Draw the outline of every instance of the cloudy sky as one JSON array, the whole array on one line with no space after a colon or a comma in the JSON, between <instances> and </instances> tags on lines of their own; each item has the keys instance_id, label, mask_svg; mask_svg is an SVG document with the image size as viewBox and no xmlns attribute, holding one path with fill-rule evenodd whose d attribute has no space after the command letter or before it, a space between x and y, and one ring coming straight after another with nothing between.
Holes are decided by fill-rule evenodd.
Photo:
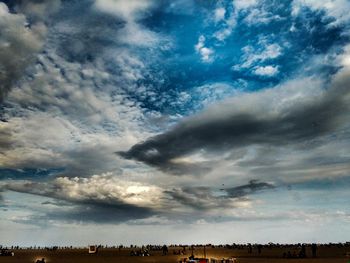
<instances>
[{"instance_id":1,"label":"cloudy sky","mask_svg":"<svg viewBox=\"0 0 350 263\"><path fill-rule=\"evenodd\" d=\"M350 229L350 75L350 2L346 0L221 0L1 0L0 6L0 243L6 245L58 245L170 243L295 242L346 242Z\"/></svg>"}]
</instances>

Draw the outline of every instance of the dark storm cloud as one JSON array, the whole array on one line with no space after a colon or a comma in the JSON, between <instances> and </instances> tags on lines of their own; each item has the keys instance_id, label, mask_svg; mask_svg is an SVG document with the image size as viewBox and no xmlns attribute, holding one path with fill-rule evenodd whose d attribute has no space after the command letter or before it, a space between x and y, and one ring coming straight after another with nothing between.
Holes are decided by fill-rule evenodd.
<instances>
[{"instance_id":1,"label":"dark storm cloud","mask_svg":"<svg viewBox=\"0 0 350 263\"><path fill-rule=\"evenodd\" d=\"M318 94L309 93L300 95L301 88L305 91L315 88L304 86L309 84L313 85L313 82L300 82L293 84L301 87L293 87L286 91L281 87L236 98L220 104L192 117L185 119L169 131L151 138L134 146L126 152L118 153L125 158L138 160L166 171L170 166L173 170L175 165L173 160L179 157L187 155L202 149L214 151L227 150L243 146L258 144L283 145L311 140L319 136L332 133L340 126L344 124L349 112L349 92L348 85L349 71L341 71L336 75L327 90ZM286 102L277 106L280 100ZM297 95L299 99L289 99Z\"/></svg>"},{"instance_id":2,"label":"dark storm cloud","mask_svg":"<svg viewBox=\"0 0 350 263\"><path fill-rule=\"evenodd\" d=\"M239 201L247 199L248 196L265 190L271 190L275 188L273 184L265 182L260 182L256 180L251 180L248 184L230 188L225 188L217 189L210 187L185 187L180 189L176 189L165 191L165 193L171 197L175 201L183 205L191 207L195 209L201 210L203 209L208 210L219 207L230 207L235 206L235 201ZM233 203L228 201L233 200Z\"/></svg>"}]
</instances>

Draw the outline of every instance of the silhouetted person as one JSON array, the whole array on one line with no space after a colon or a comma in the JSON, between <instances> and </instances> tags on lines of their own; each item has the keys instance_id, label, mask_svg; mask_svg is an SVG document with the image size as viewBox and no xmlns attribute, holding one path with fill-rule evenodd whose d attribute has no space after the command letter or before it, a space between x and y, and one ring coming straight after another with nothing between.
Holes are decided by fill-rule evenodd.
<instances>
[{"instance_id":1,"label":"silhouetted person","mask_svg":"<svg viewBox=\"0 0 350 263\"><path fill-rule=\"evenodd\" d=\"M252 252L252 246L249 242L248 247L248 253L251 254Z\"/></svg>"},{"instance_id":2,"label":"silhouetted person","mask_svg":"<svg viewBox=\"0 0 350 263\"><path fill-rule=\"evenodd\" d=\"M189 257L190 261L192 259L194 259L194 254L193 249L194 251L194 247L192 244L191 249L191 256Z\"/></svg>"},{"instance_id":3,"label":"silhouetted person","mask_svg":"<svg viewBox=\"0 0 350 263\"><path fill-rule=\"evenodd\" d=\"M311 247L312 251L312 255L315 259L317 252L317 244L313 243Z\"/></svg>"},{"instance_id":4,"label":"silhouetted person","mask_svg":"<svg viewBox=\"0 0 350 263\"><path fill-rule=\"evenodd\" d=\"M301 246L301 250L299 254L299 257L302 258L306 258L306 248L305 244L302 244Z\"/></svg>"},{"instance_id":5,"label":"silhouetted person","mask_svg":"<svg viewBox=\"0 0 350 263\"><path fill-rule=\"evenodd\" d=\"M168 249L166 245L163 245L162 249L163 253L163 255L167 255L168 251Z\"/></svg>"},{"instance_id":6,"label":"silhouetted person","mask_svg":"<svg viewBox=\"0 0 350 263\"><path fill-rule=\"evenodd\" d=\"M46 263L44 258L43 257L40 261L39 259L35 262L38 263Z\"/></svg>"},{"instance_id":7,"label":"silhouetted person","mask_svg":"<svg viewBox=\"0 0 350 263\"><path fill-rule=\"evenodd\" d=\"M262 246L260 243L258 246L258 254L261 254Z\"/></svg>"}]
</instances>

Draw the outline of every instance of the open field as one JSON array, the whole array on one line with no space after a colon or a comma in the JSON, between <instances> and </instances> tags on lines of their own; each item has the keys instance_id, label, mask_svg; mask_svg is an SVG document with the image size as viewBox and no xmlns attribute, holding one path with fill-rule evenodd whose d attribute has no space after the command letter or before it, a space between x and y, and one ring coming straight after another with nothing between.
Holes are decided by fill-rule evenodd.
<instances>
[{"instance_id":1,"label":"open field","mask_svg":"<svg viewBox=\"0 0 350 263\"><path fill-rule=\"evenodd\" d=\"M174 262L178 262L181 258L191 256L191 251L187 247L185 255L174 255L174 251L183 250L179 247L170 247L168 255L163 256L161 251L151 251L151 256L146 257L130 256L131 249L127 248L120 249L116 248L108 248L100 249L98 253L89 255L87 249L59 249L55 251L50 251L43 249L38 249L32 250L27 249L13 250L16 256L10 257L0 257L0 263L33 263L38 259L45 258L47 263L98 263L102 262L109 263L115 263L162 262L166 263ZM350 259L345 254L350 250L349 247L319 247L317 251L317 258L311 258L311 248L307 247L306 252L307 258L303 259L291 258L283 258L282 256L286 251L297 252L299 248L293 247L285 247L263 248L260 255L255 247L250 254L246 247L239 249L226 248L220 247L207 247L206 250L207 257L219 258L236 257L239 263L284 263L282 262L294 263L349 263ZM203 247L196 247L193 254L198 257L203 257Z\"/></svg>"}]
</instances>

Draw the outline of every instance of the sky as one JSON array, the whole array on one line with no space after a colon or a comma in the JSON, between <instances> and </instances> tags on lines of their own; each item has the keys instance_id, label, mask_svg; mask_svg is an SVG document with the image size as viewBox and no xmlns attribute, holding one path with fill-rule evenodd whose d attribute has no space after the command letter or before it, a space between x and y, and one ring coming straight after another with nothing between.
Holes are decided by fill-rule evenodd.
<instances>
[{"instance_id":1,"label":"sky","mask_svg":"<svg viewBox=\"0 0 350 263\"><path fill-rule=\"evenodd\" d=\"M145 244L196 243L341 242L348 241L350 229L350 86L350 1L346 0L171 0L1 0L0 8L0 245L30 245Z\"/></svg>"}]
</instances>

